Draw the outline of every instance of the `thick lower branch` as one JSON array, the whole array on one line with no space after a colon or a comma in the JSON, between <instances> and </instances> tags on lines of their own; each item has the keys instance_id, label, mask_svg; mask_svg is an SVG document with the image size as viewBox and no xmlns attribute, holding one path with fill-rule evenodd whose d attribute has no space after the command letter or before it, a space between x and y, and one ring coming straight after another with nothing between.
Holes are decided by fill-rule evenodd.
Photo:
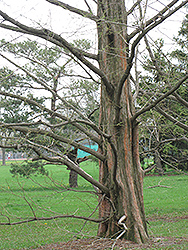
<instances>
[{"instance_id":1,"label":"thick lower branch","mask_svg":"<svg viewBox=\"0 0 188 250\"><path fill-rule=\"evenodd\" d=\"M58 156L56 157L50 157L46 155L42 154L42 152L37 147L41 145L37 145L33 143L33 149L40 157L40 159L43 159L49 162L55 163L60 162L58 163L62 163L62 165L65 165L72 170L73 170L81 176L90 183L96 187L104 193L104 194L109 195L109 189L105 186L99 182L97 181L91 176L83 170L77 166L77 164L72 161L67 157L64 155L59 154L59 153L54 151L54 150L49 149L44 146L43 147L44 149L56 154ZM32 144L30 147L32 148Z\"/></svg>"},{"instance_id":2,"label":"thick lower branch","mask_svg":"<svg viewBox=\"0 0 188 250\"><path fill-rule=\"evenodd\" d=\"M25 97L16 95L14 94L2 91L0 91L0 94L6 96L10 96L8 97L15 98L21 100L26 103L39 107L42 110L46 112L50 115L56 116L57 117L63 120L69 122L67 123L72 123L71 122L71 119L57 112L55 112L38 103L34 100L29 99ZM82 126L76 122L73 122L72 124L76 127L81 131L87 135L90 139L94 141L98 144L100 144L100 140L90 132ZM94 127L93 123L91 122L90 124L87 120L87 124ZM14 126L14 124L11 125ZM95 126L96 128L96 125Z\"/></svg>"}]
</instances>

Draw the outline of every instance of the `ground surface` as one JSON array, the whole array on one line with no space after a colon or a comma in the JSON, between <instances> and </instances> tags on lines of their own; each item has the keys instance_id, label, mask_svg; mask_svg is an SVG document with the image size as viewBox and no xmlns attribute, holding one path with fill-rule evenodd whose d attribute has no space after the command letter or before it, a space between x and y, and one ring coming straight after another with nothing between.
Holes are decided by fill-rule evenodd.
<instances>
[{"instance_id":1,"label":"ground surface","mask_svg":"<svg viewBox=\"0 0 188 250\"><path fill-rule=\"evenodd\" d=\"M67 242L68 243L50 244L36 249L39 250L89 250L103 250L112 249L113 243L114 245L114 240L106 239L92 238L88 238L90 239L79 239ZM152 238L148 244L144 244L140 245L132 243L128 241L122 240L118 240L114 246L114 250L122 249L157 249L161 248L166 249L185 249L181 247L182 245L188 243L188 239L184 238L162 237L164 238Z\"/></svg>"},{"instance_id":2,"label":"ground surface","mask_svg":"<svg viewBox=\"0 0 188 250\"><path fill-rule=\"evenodd\" d=\"M180 249L185 250L183 249L188 249L188 238L184 237L166 237L150 238L149 242L146 244L139 245L129 241L123 240L117 240L117 241L109 239L100 238L94 237L96 238L81 239L77 239L66 242L64 242L42 246L34 250L110 250L115 249L113 250L135 249L139 249L137 250L146 249ZM184 215L186 216L178 216L171 218L169 218L165 216L150 217L148 221L156 220L160 220L167 221L173 223L179 220L186 220L188 219L188 215Z\"/></svg>"}]
</instances>

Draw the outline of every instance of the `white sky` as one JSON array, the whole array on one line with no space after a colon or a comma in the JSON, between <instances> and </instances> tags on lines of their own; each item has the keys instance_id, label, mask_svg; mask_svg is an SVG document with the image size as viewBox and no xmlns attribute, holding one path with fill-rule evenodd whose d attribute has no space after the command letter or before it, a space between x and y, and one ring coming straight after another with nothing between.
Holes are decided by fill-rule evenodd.
<instances>
[{"instance_id":1,"label":"white sky","mask_svg":"<svg viewBox=\"0 0 188 250\"><path fill-rule=\"evenodd\" d=\"M90 38L93 42L93 48L95 53L97 53L96 48L97 35L96 30L95 23L91 21L76 14L71 14L70 12L63 9L62 8L49 3L44 0L0 0L0 6L1 10L5 12L12 17L19 21L29 25L34 25L37 27L39 26L48 28L61 35L69 41L80 38ZM165 42L167 51L172 49L173 45L172 39L174 35L177 35L179 27L180 27L182 20L185 15L185 9L180 9L176 14L171 17L161 25L148 34L155 40L158 38L164 38ZM153 15L157 13L157 11L161 9L171 1L167 0L148 0L148 13ZM17 33L11 32L6 30L0 29L0 39L4 38L7 40L11 40L11 39L19 36L23 37L24 35ZM75 7L82 9L87 10L87 7L84 0L62 0L62 1ZM87 0L90 5L96 14L96 5L93 0ZM132 1L128 0L128 10L132 5ZM133 17L137 17L135 12ZM36 40L37 38L32 37ZM33 38L30 36L31 40ZM42 42L46 43L45 41Z\"/></svg>"},{"instance_id":2,"label":"white sky","mask_svg":"<svg viewBox=\"0 0 188 250\"><path fill-rule=\"evenodd\" d=\"M69 12L59 7L49 3L44 0L21 0L17 1L13 0L0 0L1 7L2 5L1 10L5 12L12 17L23 23L32 24L36 26L41 25L41 28L44 27L51 29L59 34L61 34L67 38L73 36L72 32L74 29L74 36L83 35L83 33L88 34L89 30L88 29L88 22L91 24L87 19L84 19L78 15L73 15ZM75 2L85 2L83 1L65 1L69 4L73 2L73 6L76 6ZM92 30L91 26L90 28L89 29Z\"/></svg>"},{"instance_id":3,"label":"white sky","mask_svg":"<svg viewBox=\"0 0 188 250\"><path fill-rule=\"evenodd\" d=\"M49 3L44 0L0 0L0 6L2 11L7 12L7 14L18 20L22 22L33 23L37 25L40 23L43 27L45 26L60 34L67 37L71 37L73 35L72 32L74 29L74 36L84 35L88 35L88 33L93 33L93 27L91 24L95 22L86 21L88 20L75 14L73 15L69 12L59 7ZM179 27L181 23L182 19L185 14L185 9L182 9L175 14L162 25L159 26L159 28L155 28L155 32L159 37L163 36L172 37L176 34ZM154 14L166 4L170 2L169 0L162 0L161 2L157 0L148 0L148 10L149 10L147 15ZM87 10L87 7L84 0L61 0L64 2L71 5L82 9ZM91 0L87 1L92 5L92 9L96 12L95 3ZM132 1L128 0L128 5L132 5ZM1 28L0 38L4 33Z\"/></svg>"},{"instance_id":4,"label":"white sky","mask_svg":"<svg viewBox=\"0 0 188 250\"><path fill-rule=\"evenodd\" d=\"M25 24L30 25L45 27L57 33L62 35L62 37L70 41L80 38L87 38L93 41L93 52L97 53L97 35L95 23L91 21L76 14L72 14L68 11L49 3L44 0L0 0L0 9L8 14L8 15ZM174 44L172 40L173 36L178 34L178 31L187 10L182 9L166 21L161 25L148 34L155 40L158 38L164 38L166 46L166 51L171 50ZM15 37L19 37L17 41L21 40L23 41L27 36L17 33L6 30L0 28L0 39L5 39L9 41ZM165 6L157 0L149 0L149 14L155 15L158 10L162 9ZM88 10L84 0L61 0L64 2L78 8ZM37 40L41 43L47 44L46 40L30 36L28 38ZM0 59L0 67L7 65L7 61ZM95 5L93 0L88 0L89 3L92 3L92 9L94 10ZM161 0L162 3L168 4L171 1L167 0ZM20 59L19 64L23 66L24 61ZM133 17L137 17L135 12ZM129 4L133 1L128 0ZM96 14L96 8L95 11ZM1 16L0 19L1 22Z\"/></svg>"}]
</instances>

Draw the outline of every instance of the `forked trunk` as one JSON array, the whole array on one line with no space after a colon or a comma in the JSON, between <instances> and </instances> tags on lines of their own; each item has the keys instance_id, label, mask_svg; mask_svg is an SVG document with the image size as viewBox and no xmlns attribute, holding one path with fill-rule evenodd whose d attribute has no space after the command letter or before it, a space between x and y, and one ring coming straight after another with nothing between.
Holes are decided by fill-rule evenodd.
<instances>
[{"instance_id":1,"label":"forked trunk","mask_svg":"<svg viewBox=\"0 0 188 250\"><path fill-rule=\"evenodd\" d=\"M100 224L98 231L98 236L113 237L117 237L120 233L122 228L118 224L118 220L125 215L126 219L125 223L128 229L126 233L122 236L137 243L146 242L148 238L144 211L143 196L143 172L140 165L138 143L138 126L136 122L132 123L131 118L134 113L134 109L132 101L129 83L126 80L119 96L120 85L120 81L127 66L126 53L128 53L128 45L126 42L127 33L126 28L126 17L125 2L122 0L105 0L99 1L98 14L102 19L104 18L110 22L105 22L101 21L98 25L99 47L100 68L106 75L114 88L113 92L108 91L102 81L101 90L100 125L101 129L107 134L113 136L103 141L103 144L100 150L108 157L105 163L100 162L100 182L107 186L110 191L110 195L102 201L99 210L100 217L110 216L110 219L104 223Z\"/></svg>"}]
</instances>

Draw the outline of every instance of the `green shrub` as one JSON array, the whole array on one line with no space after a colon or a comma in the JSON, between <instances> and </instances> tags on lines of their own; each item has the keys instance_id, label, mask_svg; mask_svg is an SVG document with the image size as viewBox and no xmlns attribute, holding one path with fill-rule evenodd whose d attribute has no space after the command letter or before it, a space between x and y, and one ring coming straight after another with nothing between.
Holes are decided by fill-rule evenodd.
<instances>
[{"instance_id":1,"label":"green shrub","mask_svg":"<svg viewBox=\"0 0 188 250\"><path fill-rule=\"evenodd\" d=\"M34 176L41 175L48 175L48 171L43 167L46 165L42 160L34 161L29 161L27 160L22 163L11 163L10 173L14 176L13 177L17 176L26 177L28 178L31 175L36 175Z\"/></svg>"}]
</instances>

